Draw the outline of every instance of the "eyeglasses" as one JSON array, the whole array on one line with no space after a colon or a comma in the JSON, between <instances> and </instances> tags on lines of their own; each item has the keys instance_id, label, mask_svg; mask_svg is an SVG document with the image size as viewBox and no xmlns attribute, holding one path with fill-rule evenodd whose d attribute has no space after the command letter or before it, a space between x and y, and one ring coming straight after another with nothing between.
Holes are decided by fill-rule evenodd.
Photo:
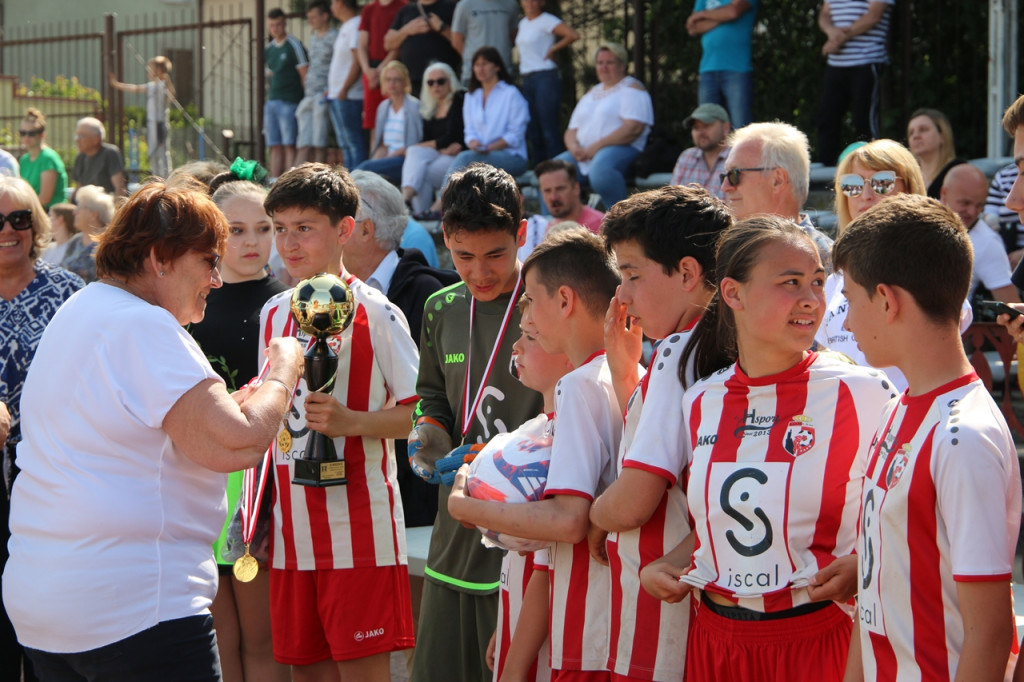
<instances>
[{"instance_id":1,"label":"eyeglasses","mask_svg":"<svg viewBox=\"0 0 1024 682\"><path fill-rule=\"evenodd\" d=\"M33 224L32 214L31 210L26 209L11 212L5 216L0 213L0 231L2 231L4 223L9 223L14 230L21 231L27 230L31 228Z\"/></svg>"},{"instance_id":2,"label":"eyeglasses","mask_svg":"<svg viewBox=\"0 0 1024 682\"><path fill-rule=\"evenodd\" d=\"M426 82L429 87L432 87L436 85L445 85L449 82L447 78L439 78L437 79L428 79Z\"/></svg>"},{"instance_id":3,"label":"eyeglasses","mask_svg":"<svg viewBox=\"0 0 1024 682\"><path fill-rule=\"evenodd\" d=\"M894 171L880 171L866 179L856 174L846 174L840 177L839 183L841 192L846 196L851 198L861 196L866 181L874 193L881 196L890 195L895 189L895 183L899 179Z\"/></svg>"},{"instance_id":4,"label":"eyeglasses","mask_svg":"<svg viewBox=\"0 0 1024 682\"><path fill-rule=\"evenodd\" d=\"M750 168L734 168L720 174L720 181L724 184L726 181L734 187L738 187L741 181L741 176L743 172L758 172L775 169L775 167L754 167Z\"/></svg>"},{"instance_id":5,"label":"eyeglasses","mask_svg":"<svg viewBox=\"0 0 1024 682\"><path fill-rule=\"evenodd\" d=\"M210 253L205 260L209 264L211 273L212 274L217 271L222 257L220 254L214 253Z\"/></svg>"},{"instance_id":6,"label":"eyeglasses","mask_svg":"<svg viewBox=\"0 0 1024 682\"><path fill-rule=\"evenodd\" d=\"M40 130L19 130L19 135L27 137L33 137L41 135L42 131Z\"/></svg>"}]
</instances>

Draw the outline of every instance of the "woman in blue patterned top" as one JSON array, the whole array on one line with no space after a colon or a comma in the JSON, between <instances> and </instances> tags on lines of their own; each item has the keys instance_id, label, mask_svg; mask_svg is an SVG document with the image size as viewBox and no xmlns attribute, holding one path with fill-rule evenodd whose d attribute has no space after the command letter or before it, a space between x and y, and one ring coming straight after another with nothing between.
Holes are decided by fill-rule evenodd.
<instances>
[{"instance_id":1,"label":"woman in blue patterned top","mask_svg":"<svg viewBox=\"0 0 1024 682\"><path fill-rule=\"evenodd\" d=\"M7 486L0 494L0 572L6 563L7 553L9 502L7 492L16 472L12 470L15 447L20 440L20 400L23 383L43 330L61 304L84 284L78 276L44 262L39 257L50 238L50 226L48 216L31 185L23 179L0 176L0 400L10 412L10 432L2 451L3 473ZM22 653L4 610L0 607L0 679L20 679Z\"/></svg>"}]
</instances>

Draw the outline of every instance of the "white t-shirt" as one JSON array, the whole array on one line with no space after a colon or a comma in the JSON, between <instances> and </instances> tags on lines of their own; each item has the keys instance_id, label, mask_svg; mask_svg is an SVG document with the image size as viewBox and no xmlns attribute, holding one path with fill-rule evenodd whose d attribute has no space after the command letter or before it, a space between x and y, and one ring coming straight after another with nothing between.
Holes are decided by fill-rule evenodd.
<instances>
[{"instance_id":1,"label":"white t-shirt","mask_svg":"<svg viewBox=\"0 0 1024 682\"><path fill-rule=\"evenodd\" d=\"M614 475L614 458L619 448L622 421L605 355L601 352L561 378L555 388L555 430L545 496L572 495L592 500L610 484ZM555 670L605 670L607 665L610 610L610 573L608 567L591 559L586 539L576 544L556 542L549 548L551 668Z\"/></svg>"},{"instance_id":2,"label":"white t-shirt","mask_svg":"<svg viewBox=\"0 0 1024 682\"><path fill-rule=\"evenodd\" d=\"M1009 261L1002 239L988 224L985 220L980 217L970 229L968 234L974 250L974 256L971 285L967 299L971 299L979 283L990 291L1011 285L1011 270Z\"/></svg>"},{"instance_id":3,"label":"white t-shirt","mask_svg":"<svg viewBox=\"0 0 1024 682\"><path fill-rule=\"evenodd\" d=\"M641 82L631 76L627 76L611 87L606 89L600 82L584 95L577 104L572 114L568 128L576 130L577 141L584 147L604 137L618 128L627 120L636 120L645 124L644 131L630 146L643 151L654 117L652 100ZM589 172L590 161L579 162L581 172L585 175Z\"/></svg>"},{"instance_id":4,"label":"white t-shirt","mask_svg":"<svg viewBox=\"0 0 1024 682\"><path fill-rule=\"evenodd\" d=\"M333 99L339 99L339 92L342 87L355 59L353 51L358 48L358 37L360 16L356 15L341 25L335 40L328 76L328 98ZM351 100L362 100L364 96L363 91L362 78L358 78L343 98Z\"/></svg>"},{"instance_id":5,"label":"white t-shirt","mask_svg":"<svg viewBox=\"0 0 1024 682\"><path fill-rule=\"evenodd\" d=\"M532 20L524 17L519 22L515 42L519 57L520 73L524 75L534 72L556 69L558 65L552 60L546 58L547 51L558 41L553 31L555 27L562 23L561 19L547 12L544 12Z\"/></svg>"},{"instance_id":6,"label":"white t-shirt","mask_svg":"<svg viewBox=\"0 0 1024 682\"><path fill-rule=\"evenodd\" d=\"M1004 583L1008 592L1021 517L1021 484L1017 452L1004 418L979 378L972 372L926 394L912 397L903 395L888 404L869 452L862 501L861 535L858 541L858 607L864 679L934 680L955 678L965 637L958 597L957 583L987 581ZM1009 611L991 617L1013 617Z\"/></svg>"},{"instance_id":7,"label":"white t-shirt","mask_svg":"<svg viewBox=\"0 0 1024 682\"><path fill-rule=\"evenodd\" d=\"M10 558L3 577L4 602L22 645L54 653L82 652L111 644L163 622L207 612L217 587L217 570L211 547L226 517L225 478L184 457L161 426L167 414L181 396L207 378L219 379L200 349L169 312L120 289L95 282L71 297L56 313L42 337L22 394L22 438L15 463L22 469L14 487L10 521Z\"/></svg>"},{"instance_id":8,"label":"white t-shirt","mask_svg":"<svg viewBox=\"0 0 1024 682\"><path fill-rule=\"evenodd\" d=\"M880 370L855 366L834 357L812 353L792 368L773 376L750 378L735 364L699 381L684 393L683 417L688 427L689 478L685 489L696 540L690 572L682 578L691 585L727 597L746 609L765 612L786 610L810 602L806 589L808 579L837 558L853 553L857 537L861 489L867 450L886 403L895 395Z\"/></svg>"}]
</instances>

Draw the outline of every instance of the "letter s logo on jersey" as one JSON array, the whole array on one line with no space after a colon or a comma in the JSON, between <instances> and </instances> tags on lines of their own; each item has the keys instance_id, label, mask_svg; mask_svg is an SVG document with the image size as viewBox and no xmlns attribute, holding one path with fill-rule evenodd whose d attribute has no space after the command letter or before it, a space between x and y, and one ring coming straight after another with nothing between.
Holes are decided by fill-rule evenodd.
<instances>
[{"instance_id":1,"label":"letter s logo on jersey","mask_svg":"<svg viewBox=\"0 0 1024 682\"><path fill-rule=\"evenodd\" d=\"M747 532L755 531L755 522L734 506L732 496L734 487L740 485L741 492L737 496L739 502L747 502L750 498L750 493L744 489L752 479L762 486L768 482L768 477L763 471L753 468L744 468L736 471L726 478L720 494L720 504L725 513L738 522ZM763 553L771 547L774 536L771 523L761 506L754 506L751 511L763 529L762 539L750 545L743 544L732 530L726 531L725 535L729 543L738 554L747 557L755 556Z\"/></svg>"}]
</instances>

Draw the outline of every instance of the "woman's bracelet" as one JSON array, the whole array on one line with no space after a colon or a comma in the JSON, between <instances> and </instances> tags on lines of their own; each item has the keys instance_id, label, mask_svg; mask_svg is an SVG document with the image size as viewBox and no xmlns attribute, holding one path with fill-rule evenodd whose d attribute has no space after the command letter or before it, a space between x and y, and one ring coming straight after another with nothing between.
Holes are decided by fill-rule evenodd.
<instances>
[{"instance_id":1,"label":"woman's bracelet","mask_svg":"<svg viewBox=\"0 0 1024 682\"><path fill-rule=\"evenodd\" d=\"M289 396L293 393L293 388L288 386L287 384L279 379L275 378L268 378L264 380L264 383L272 382L278 384L284 388Z\"/></svg>"}]
</instances>

